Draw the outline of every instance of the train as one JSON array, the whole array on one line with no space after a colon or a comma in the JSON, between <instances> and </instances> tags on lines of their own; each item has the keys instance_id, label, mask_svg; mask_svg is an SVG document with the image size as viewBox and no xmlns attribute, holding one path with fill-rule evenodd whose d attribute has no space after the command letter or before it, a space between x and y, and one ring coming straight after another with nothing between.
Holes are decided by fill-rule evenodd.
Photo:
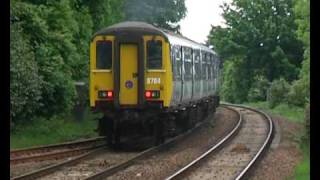
<instances>
[{"instance_id":1,"label":"train","mask_svg":"<svg viewBox=\"0 0 320 180\"><path fill-rule=\"evenodd\" d=\"M123 138L138 136L145 136L154 137L154 144L163 143L167 137L176 135L193 127L207 117L209 113L214 113L219 104L219 92L222 63L216 52L211 48L165 29L144 22L132 21L125 21L107 27L96 32L93 36L90 43L90 70L89 91L90 105L93 111L104 113L103 117L99 119L98 126L99 134L107 137L107 141L111 145L119 144Z\"/></svg>"}]
</instances>

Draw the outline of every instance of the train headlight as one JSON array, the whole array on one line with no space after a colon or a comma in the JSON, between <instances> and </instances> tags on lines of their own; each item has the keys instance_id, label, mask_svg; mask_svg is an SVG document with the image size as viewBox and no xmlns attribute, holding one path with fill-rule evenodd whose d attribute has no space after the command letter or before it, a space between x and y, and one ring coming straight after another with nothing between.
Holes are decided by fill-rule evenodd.
<instances>
[{"instance_id":1,"label":"train headlight","mask_svg":"<svg viewBox=\"0 0 320 180\"><path fill-rule=\"evenodd\" d=\"M113 92L112 91L108 91L107 94L108 99L109 98L113 98Z\"/></svg>"},{"instance_id":2,"label":"train headlight","mask_svg":"<svg viewBox=\"0 0 320 180\"><path fill-rule=\"evenodd\" d=\"M105 99L112 99L113 97L113 91L98 91L98 98Z\"/></svg>"},{"instance_id":3,"label":"train headlight","mask_svg":"<svg viewBox=\"0 0 320 180\"><path fill-rule=\"evenodd\" d=\"M160 91L158 90L149 90L145 91L145 97L148 99L153 99L160 98Z\"/></svg>"},{"instance_id":4,"label":"train headlight","mask_svg":"<svg viewBox=\"0 0 320 180\"><path fill-rule=\"evenodd\" d=\"M146 99L147 98L151 98L152 96L152 92L150 91L146 91L145 94Z\"/></svg>"}]
</instances>

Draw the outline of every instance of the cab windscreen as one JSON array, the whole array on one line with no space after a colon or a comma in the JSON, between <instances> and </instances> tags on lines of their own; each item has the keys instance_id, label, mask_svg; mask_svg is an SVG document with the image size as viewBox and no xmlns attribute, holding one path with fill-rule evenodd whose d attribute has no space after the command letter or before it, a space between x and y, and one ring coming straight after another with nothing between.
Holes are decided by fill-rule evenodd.
<instances>
[{"instance_id":1,"label":"cab windscreen","mask_svg":"<svg viewBox=\"0 0 320 180\"><path fill-rule=\"evenodd\" d=\"M110 41L97 41L96 44L96 69L111 69L112 65L112 42Z\"/></svg>"},{"instance_id":2,"label":"cab windscreen","mask_svg":"<svg viewBox=\"0 0 320 180\"><path fill-rule=\"evenodd\" d=\"M162 43L161 41L157 41L151 40L147 42L147 68L150 69L161 69L162 67Z\"/></svg>"}]
</instances>

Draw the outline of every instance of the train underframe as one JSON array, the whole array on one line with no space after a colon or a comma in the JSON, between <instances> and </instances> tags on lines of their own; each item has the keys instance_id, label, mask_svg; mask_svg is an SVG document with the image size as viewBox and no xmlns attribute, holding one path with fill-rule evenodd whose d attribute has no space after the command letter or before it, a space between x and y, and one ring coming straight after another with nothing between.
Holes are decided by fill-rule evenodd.
<instances>
[{"instance_id":1,"label":"train underframe","mask_svg":"<svg viewBox=\"0 0 320 180\"><path fill-rule=\"evenodd\" d=\"M104 116L100 119L99 118L98 129L99 135L106 136L109 146L113 147L117 147L120 143L122 139L132 137L136 135L144 137L153 137L154 143L156 145L163 143L166 138L175 136L190 129L200 122L205 120L210 114L214 114L216 109L219 105L219 96L210 96L199 101L170 108L158 108L150 107L143 109L126 109L113 110L103 109Z\"/></svg>"}]
</instances>

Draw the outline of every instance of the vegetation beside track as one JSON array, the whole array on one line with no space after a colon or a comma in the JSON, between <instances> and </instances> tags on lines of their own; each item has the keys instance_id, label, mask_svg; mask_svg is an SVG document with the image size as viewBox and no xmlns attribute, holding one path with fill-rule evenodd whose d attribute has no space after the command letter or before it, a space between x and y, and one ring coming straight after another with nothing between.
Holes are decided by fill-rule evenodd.
<instances>
[{"instance_id":1,"label":"vegetation beside track","mask_svg":"<svg viewBox=\"0 0 320 180\"><path fill-rule=\"evenodd\" d=\"M118 22L128 20L145 21L163 28L179 31L180 26L177 24L186 14L185 0L166 0L165 2L152 0L148 1L142 0L96 0L92 1L80 0L11 0L10 5L10 120L11 129L30 120L39 118L50 119L54 119L55 115L63 113L70 113L74 105L79 103L79 96L88 99L88 92L81 94L77 92L74 82L82 81L88 84L89 48L90 41L93 33L103 28Z\"/></svg>"},{"instance_id":2,"label":"vegetation beside track","mask_svg":"<svg viewBox=\"0 0 320 180\"><path fill-rule=\"evenodd\" d=\"M260 109L270 113L274 115L279 115L286 118L289 121L301 124L304 124L304 109L301 107L285 104L287 103L282 103L272 108L271 109L268 102L250 102L248 103L243 103L246 105ZM303 180L310 179L310 149L309 138L307 137L305 132L297 132L295 140L296 138L299 142L298 146L299 146L302 153L303 153L303 157L302 161L298 164L293 175L295 179L299 180Z\"/></svg>"},{"instance_id":3,"label":"vegetation beside track","mask_svg":"<svg viewBox=\"0 0 320 180\"><path fill-rule=\"evenodd\" d=\"M271 113L275 115L279 115L284 117L290 121L299 123L303 123L304 117L304 109L301 107L293 106L287 105L289 104L282 103L272 108L269 107L268 102L264 102L260 101L261 102L253 102L245 103L245 105L246 105L260 109Z\"/></svg>"},{"instance_id":4,"label":"vegetation beside track","mask_svg":"<svg viewBox=\"0 0 320 180\"><path fill-rule=\"evenodd\" d=\"M26 124L19 124L11 134L10 139L10 148L12 149L21 148L58 143L76 140L82 138L87 138L94 137L98 135L94 130L96 129L97 125L97 120L95 120L98 115L92 113L88 111L86 112L83 121L78 121L74 120L72 116L55 116L49 119L40 118L30 121Z\"/></svg>"},{"instance_id":5,"label":"vegetation beside track","mask_svg":"<svg viewBox=\"0 0 320 180\"><path fill-rule=\"evenodd\" d=\"M305 180L310 179L310 144L308 143L302 143L301 145L301 149L303 153L303 159L297 166L295 170L295 174L294 175L295 179L300 180Z\"/></svg>"}]
</instances>

